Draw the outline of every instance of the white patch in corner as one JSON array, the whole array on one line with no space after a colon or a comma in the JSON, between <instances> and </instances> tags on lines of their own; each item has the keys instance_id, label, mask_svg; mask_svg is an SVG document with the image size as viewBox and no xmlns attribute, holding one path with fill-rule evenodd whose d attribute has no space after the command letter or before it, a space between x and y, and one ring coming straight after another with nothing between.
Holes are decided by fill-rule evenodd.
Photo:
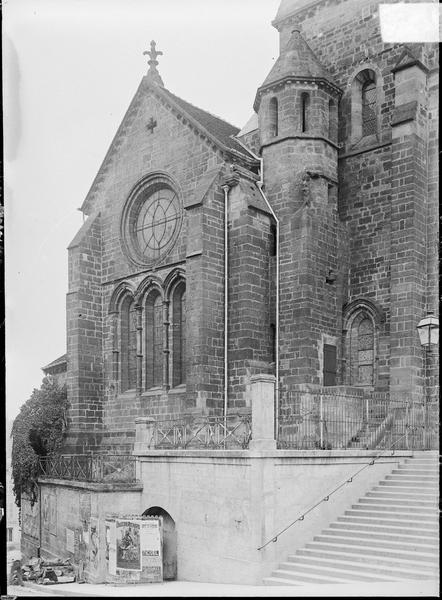
<instances>
[{"instance_id":1,"label":"white patch in corner","mask_svg":"<svg viewBox=\"0 0 442 600\"><path fill-rule=\"evenodd\" d=\"M379 4L379 14L382 39L384 43L406 43L437 42L441 41L440 30L440 15L442 14L439 3L422 3Z\"/></svg>"}]
</instances>

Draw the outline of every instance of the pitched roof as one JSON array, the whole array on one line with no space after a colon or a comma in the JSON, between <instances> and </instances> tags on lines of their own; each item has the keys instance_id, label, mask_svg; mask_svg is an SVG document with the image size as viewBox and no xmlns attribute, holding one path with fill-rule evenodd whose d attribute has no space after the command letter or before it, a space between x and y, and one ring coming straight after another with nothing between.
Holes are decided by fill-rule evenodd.
<instances>
[{"instance_id":1,"label":"pitched roof","mask_svg":"<svg viewBox=\"0 0 442 600\"><path fill-rule=\"evenodd\" d=\"M161 89L168 96L182 109L192 117L210 133L215 138L224 146L240 153L248 158L254 158L245 149L234 137L240 132L239 128L234 126L209 112L197 107L177 96L165 88Z\"/></svg>"},{"instance_id":2,"label":"pitched roof","mask_svg":"<svg viewBox=\"0 0 442 600\"><path fill-rule=\"evenodd\" d=\"M87 214L95 196L103 180L104 175L110 166L116 151L130 123L132 118L140 104L142 95L149 91L153 92L171 104L179 112L193 122L195 126L204 134L211 138L213 142L224 150L233 152L248 163L256 164L256 159L233 137L239 132L238 128L218 117L185 101L168 90L150 77L144 76L132 101L116 133L87 195L80 209Z\"/></svg>"},{"instance_id":3,"label":"pitched roof","mask_svg":"<svg viewBox=\"0 0 442 600\"><path fill-rule=\"evenodd\" d=\"M67 364L67 355L65 352L65 354L56 359L44 367L42 367L42 370L45 371L55 367L60 366L64 364Z\"/></svg>"}]
</instances>

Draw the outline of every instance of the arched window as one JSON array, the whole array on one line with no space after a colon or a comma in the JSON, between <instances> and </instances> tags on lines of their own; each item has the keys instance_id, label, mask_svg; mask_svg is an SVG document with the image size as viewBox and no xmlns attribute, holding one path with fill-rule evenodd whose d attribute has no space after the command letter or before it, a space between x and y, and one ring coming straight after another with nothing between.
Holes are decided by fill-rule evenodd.
<instances>
[{"instance_id":1,"label":"arched window","mask_svg":"<svg viewBox=\"0 0 442 600\"><path fill-rule=\"evenodd\" d=\"M271 97L269 104L269 133L270 137L276 137L278 134L278 101L276 97Z\"/></svg>"},{"instance_id":2,"label":"arched window","mask_svg":"<svg viewBox=\"0 0 442 600\"><path fill-rule=\"evenodd\" d=\"M145 308L145 389L153 387L161 386L163 382L163 307L161 295L156 291L152 291L147 298Z\"/></svg>"},{"instance_id":3,"label":"arched window","mask_svg":"<svg viewBox=\"0 0 442 600\"><path fill-rule=\"evenodd\" d=\"M377 122L376 99L377 91L375 82L372 80L367 80L362 87L362 135L363 137L375 134L377 133Z\"/></svg>"},{"instance_id":4,"label":"arched window","mask_svg":"<svg viewBox=\"0 0 442 600\"><path fill-rule=\"evenodd\" d=\"M349 331L349 344L347 348L349 364L349 384L357 386L373 386L375 378L375 333L374 322L370 314L364 308L352 316Z\"/></svg>"},{"instance_id":5,"label":"arched window","mask_svg":"<svg viewBox=\"0 0 442 600\"><path fill-rule=\"evenodd\" d=\"M379 107L381 101L379 95L382 91L382 86L380 81L374 70L368 68L359 72L355 77L351 86L351 143L356 144L364 138L377 135L379 128Z\"/></svg>"},{"instance_id":6,"label":"arched window","mask_svg":"<svg viewBox=\"0 0 442 600\"><path fill-rule=\"evenodd\" d=\"M177 386L186 382L186 328L186 321L185 298L186 292L184 283L180 283L174 290L172 301L172 382L173 386Z\"/></svg>"},{"instance_id":7,"label":"arched window","mask_svg":"<svg viewBox=\"0 0 442 600\"><path fill-rule=\"evenodd\" d=\"M365 316L359 323L358 327L357 356L358 367L357 382L358 385L373 385L374 361L374 338L373 323L371 319Z\"/></svg>"},{"instance_id":8,"label":"arched window","mask_svg":"<svg viewBox=\"0 0 442 600\"><path fill-rule=\"evenodd\" d=\"M120 317L120 367L121 371L120 379L122 392L136 387L136 319L135 304L132 297L126 296L121 304Z\"/></svg>"},{"instance_id":9,"label":"arched window","mask_svg":"<svg viewBox=\"0 0 442 600\"><path fill-rule=\"evenodd\" d=\"M309 127L309 111L310 97L308 93L305 92L301 94L301 132L307 132Z\"/></svg>"}]
</instances>

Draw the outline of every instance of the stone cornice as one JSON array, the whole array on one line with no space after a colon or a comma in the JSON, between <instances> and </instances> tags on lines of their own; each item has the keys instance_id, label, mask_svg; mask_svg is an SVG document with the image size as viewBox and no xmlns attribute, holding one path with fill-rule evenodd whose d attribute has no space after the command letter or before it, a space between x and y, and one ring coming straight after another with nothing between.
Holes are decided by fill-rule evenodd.
<instances>
[{"instance_id":1,"label":"stone cornice","mask_svg":"<svg viewBox=\"0 0 442 600\"><path fill-rule=\"evenodd\" d=\"M320 77L300 77L293 75L287 75L279 79L264 86L260 86L257 91L253 107L256 113L258 111L262 96L267 92L276 90L283 87L284 85L292 83L303 85L307 84L308 85L315 84L318 86L322 87L326 90L339 98L342 96L343 92L340 88L324 78Z\"/></svg>"},{"instance_id":2,"label":"stone cornice","mask_svg":"<svg viewBox=\"0 0 442 600\"><path fill-rule=\"evenodd\" d=\"M339 146L327 138L320 136L301 134L297 135L277 136L270 141L265 143L260 146L260 152L264 148L271 146L282 141L298 139L301 140L317 140L322 141L326 143L335 149L339 151Z\"/></svg>"}]
</instances>

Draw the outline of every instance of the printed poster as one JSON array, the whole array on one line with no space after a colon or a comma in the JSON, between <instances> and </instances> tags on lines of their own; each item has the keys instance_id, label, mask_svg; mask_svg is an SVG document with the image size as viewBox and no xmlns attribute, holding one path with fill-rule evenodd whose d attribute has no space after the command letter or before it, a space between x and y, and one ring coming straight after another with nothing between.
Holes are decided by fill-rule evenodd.
<instances>
[{"instance_id":1,"label":"printed poster","mask_svg":"<svg viewBox=\"0 0 442 600\"><path fill-rule=\"evenodd\" d=\"M141 571L140 531L140 523L133 520L116 520L116 567L122 570L137 571Z\"/></svg>"},{"instance_id":2,"label":"printed poster","mask_svg":"<svg viewBox=\"0 0 442 600\"><path fill-rule=\"evenodd\" d=\"M75 534L74 530L67 528L66 529L66 549L67 551L72 553L73 555L75 552Z\"/></svg>"},{"instance_id":3,"label":"printed poster","mask_svg":"<svg viewBox=\"0 0 442 600\"><path fill-rule=\"evenodd\" d=\"M117 575L116 566L116 531L115 522L108 522L109 532L109 561L108 566L109 574L113 575Z\"/></svg>"},{"instance_id":4,"label":"printed poster","mask_svg":"<svg viewBox=\"0 0 442 600\"><path fill-rule=\"evenodd\" d=\"M89 559L94 568L98 568L98 563L99 555L98 557L99 541L99 524L96 518L91 517L90 522L90 532L89 555Z\"/></svg>"},{"instance_id":5,"label":"printed poster","mask_svg":"<svg viewBox=\"0 0 442 600\"><path fill-rule=\"evenodd\" d=\"M142 554L143 574L149 581L158 582L163 580L162 564L161 532L159 519L151 519L141 521L141 540Z\"/></svg>"}]
</instances>

